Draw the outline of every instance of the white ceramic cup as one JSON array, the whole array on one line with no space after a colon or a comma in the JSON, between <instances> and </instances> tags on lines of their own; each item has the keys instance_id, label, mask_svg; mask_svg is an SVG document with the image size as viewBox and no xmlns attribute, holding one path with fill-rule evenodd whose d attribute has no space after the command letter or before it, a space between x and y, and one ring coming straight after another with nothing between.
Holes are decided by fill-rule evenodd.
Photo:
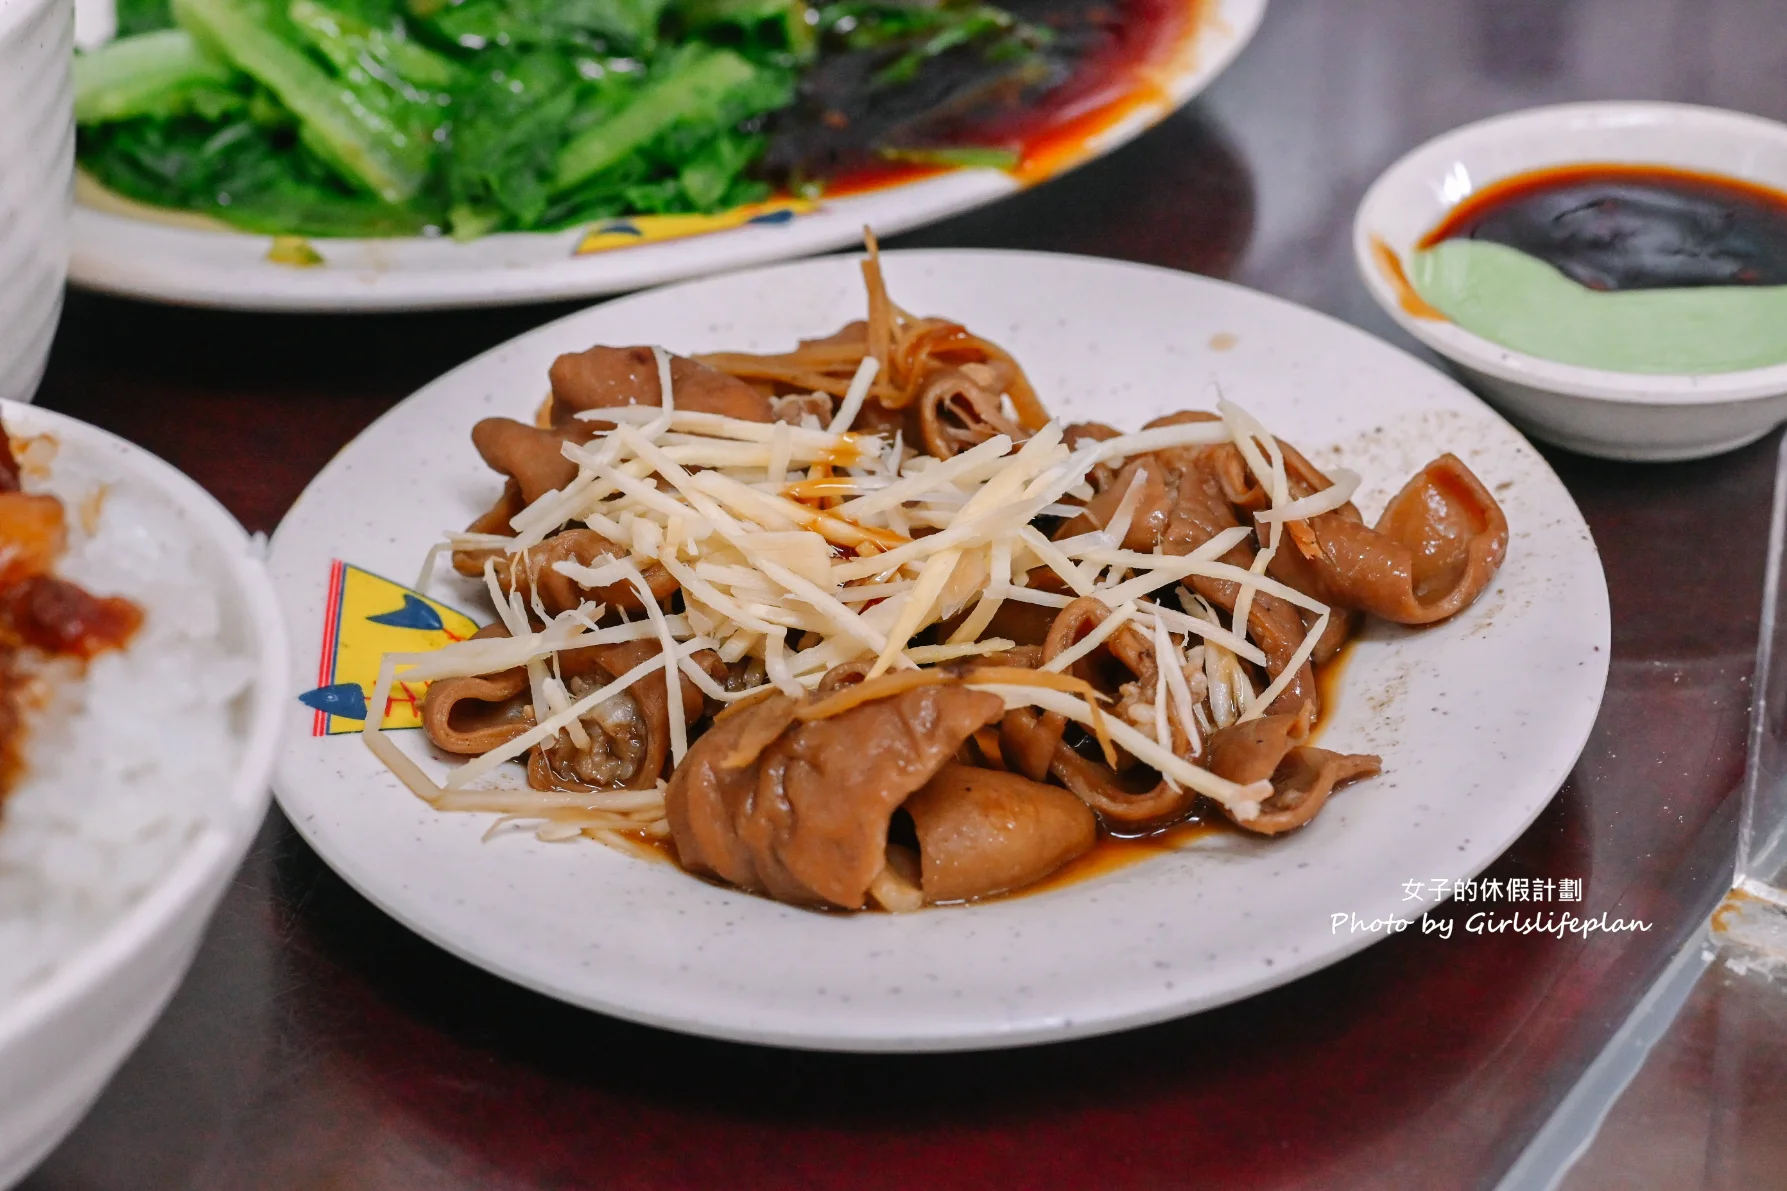
<instances>
[{"instance_id":1,"label":"white ceramic cup","mask_svg":"<svg viewBox=\"0 0 1787 1191\"><path fill-rule=\"evenodd\" d=\"M1703 457L1747 445L1787 418L1787 365L1699 376L1625 373L1557 363L1503 347L1446 320L1414 314L1403 304L1403 291L1382 260L1386 247L1406 267L1419 241L1463 198L1500 179L1547 167L1588 163L1656 164L1728 176L1787 191L1787 125L1744 114L1679 104L1607 102L1558 105L1512 113L1455 129L1411 151L1382 174L1367 193L1354 220L1356 265L1373 297L1402 327L1442 356L1478 391L1528 434L1582 453L1623 460L1658 461Z\"/></svg>"},{"instance_id":2,"label":"white ceramic cup","mask_svg":"<svg viewBox=\"0 0 1787 1191\"><path fill-rule=\"evenodd\" d=\"M33 396L43 373L60 312L67 264L74 147L71 70L74 9L70 0L0 0L0 398L28 402Z\"/></svg>"}]
</instances>

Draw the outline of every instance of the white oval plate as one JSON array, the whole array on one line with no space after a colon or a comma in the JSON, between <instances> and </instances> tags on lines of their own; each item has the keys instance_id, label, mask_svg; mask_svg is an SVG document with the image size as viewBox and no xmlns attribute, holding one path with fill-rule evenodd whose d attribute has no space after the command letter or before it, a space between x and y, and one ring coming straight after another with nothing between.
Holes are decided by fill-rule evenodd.
<instances>
[{"instance_id":1,"label":"white oval plate","mask_svg":"<svg viewBox=\"0 0 1787 1191\"><path fill-rule=\"evenodd\" d=\"M270 311L407 310L495 305L596 296L859 244L865 225L890 235L1010 196L1023 185L1003 171L973 168L822 203L818 209L778 223L758 224L579 256L575 251L586 230L495 235L465 244L442 238L328 239L313 242L328 263L320 267L298 268L266 260L271 237L188 225L115 200L100 207L78 201L73 214L70 280L77 285L132 297L190 305ZM1143 132L1205 88L1237 55L1259 26L1268 0L1194 0L1200 7L1196 34L1163 79L1138 81L1149 97L1054 168L1055 174L1109 152Z\"/></svg>"},{"instance_id":2,"label":"white oval plate","mask_svg":"<svg viewBox=\"0 0 1787 1191\"><path fill-rule=\"evenodd\" d=\"M1212 381L1322 463L1344 461L1367 477L1359 502L1370 517L1421 463L1451 449L1499 494L1513 531L1506 562L1493 587L1454 621L1416 632L1378 624L1353 651L1323 745L1382 754L1386 773L1341 793L1308 829L1271 841L1221 834L1191 848L1046 893L909 915L812 913L707 884L676 869L587 844L546 844L517 833L482 842L490 816L436 813L406 791L355 738L310 736L311 711L292 700L292 737L275 777L277 797L300 832L347 881L415 931L485 969L565 1001L658 1026L751 1042L845 1050L943 1050L1016 1045L1113 1031L1230 1002L1329 964L1383 935L1332 928L1333 915L1411 916L1430 903L1405 902L1404 881L1473 876L1509 845L1551 799L1585 743L1605 686L1610 628L1605 580L1588 530L1566 490L1530 445L1482 403L1432 368L1346 325L1273 298L1192 275L1095 259L1025 253L964 251L887 254L889 289L908 310L949 315L1014 351L1055 415L1132 427L1173 409L1209 405ZM830 257L686 283L589 309L530 332L452 371L391 410L332 461L299 499L273 539L271 568L282 593L299 676L317 674L330 566L337 558L407 583L441 530L469 523L499 488L470 445L469 427L487 414L532 415L554 356L594 344L660 343L674 351L783 348L861 316L865 298L855 259ZM467 610L481 607L472 586L454 577L430 593Z\"/></svg>"}]
</instances>

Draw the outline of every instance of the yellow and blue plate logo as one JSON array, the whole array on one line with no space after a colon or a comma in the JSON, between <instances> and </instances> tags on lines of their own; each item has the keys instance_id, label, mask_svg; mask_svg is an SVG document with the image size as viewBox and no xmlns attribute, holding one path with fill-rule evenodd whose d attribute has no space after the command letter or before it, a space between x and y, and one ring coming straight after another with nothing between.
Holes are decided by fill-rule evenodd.
<instances>
[{"instance_id":1,"label":"yellow and blue plate logo","mask_svg":"<svg viewBox=\"0 0 1787 1191\"><path fill-rule=\"evenodd\" d=\"M313 710L313 736L360 732L368 713L367 698L375 684L380 661L386 652L422 652L467 639L479 629L478 624L462 613L399 584L337 559L331 567L317 687L298 696L302 703ZM384 729L420 727L420 700L428 684L396 682L384 710Z\"/></svg>"},{"instance_id":2,"label":"yellow and blue plate logo","mask_svg":"<svg viewBox=\"0 0 1787 1191\"><path fill-rule=\"evenodd\" d=\"M789 224L798 216L817 210L820 204L812 199L780 198L742 206L710 215L649 215L603 220L591 225L577 243L572 255L579 256L729 230L747 225L772 226Z\"/></svg>"}]
</instances>

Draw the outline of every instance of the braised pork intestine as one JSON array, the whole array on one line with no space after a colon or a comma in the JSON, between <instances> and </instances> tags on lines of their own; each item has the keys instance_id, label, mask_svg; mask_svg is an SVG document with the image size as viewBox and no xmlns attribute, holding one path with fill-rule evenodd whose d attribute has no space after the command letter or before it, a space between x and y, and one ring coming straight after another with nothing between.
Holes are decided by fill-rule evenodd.
<instances>
[{"instance_id":1,"label":"braised pork intestine","mask_svg":"<svg viewBox=\"0 0 1787 1191\"><path fill-rule=\"evenodd\" d=\"M1100 831L1145 832L1195 816L1221 816L1243 830L1269 836L1306 826L1341 786L1379 772L1380 758L1315 747L1321 696L1313 675L1370 616L1423 625L1463 610L1491 583L1507 549L1508 525L1493 497L1458 458L1444 454L1410 480L1370 526L1351 500L1357 477L1327 474L1234 404L1157 419L1138 432L1049 422L1016 361L953 322L911 316L888 300L871 253L869 318L784 355L679 357L655 348L589 349L553 364L551 399L533 423L490 418L473 441L503 487L491 509L443 544L461 573L482 577L501 624L435 654L386 657L374 706L397 678L428 683L423 727L438 749L473 758L438 783L369 722L367 739L415 791L438 806L525 818L546 838L667 839L686 869L786 901L851 909L968 900L1032 883L1083 852ZM498 783L510 761L523 764L528 788Z\"/></svg>"}]
</instances>

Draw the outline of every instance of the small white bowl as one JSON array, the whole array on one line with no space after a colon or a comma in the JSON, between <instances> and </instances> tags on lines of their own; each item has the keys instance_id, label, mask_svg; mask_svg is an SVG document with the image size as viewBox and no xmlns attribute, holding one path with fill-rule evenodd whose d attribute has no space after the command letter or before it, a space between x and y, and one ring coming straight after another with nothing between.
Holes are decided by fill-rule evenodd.
<instances>
[{"instance_id":1,"label":"small white bowl","mask_svg":"<svg viewBox=\"0 0 1787 1191\"><path fill-rule=\"evenodd\" d=\"M1418 243L1462 199L1491 182L1537 169L1580 163L1656 164L1719 174L1787 191L1787 124L1717 109L1665 103L1580 103L1530 109L1464 126L1428 142L1397 161L1371 187L1357 211L1353 235L1356 264L1372 296L1402 327L1442 356L1509 419L1533 436L1585 454L1625 460L1656 461L1699 458L1751 443L1787 418L1787 365L1707 375L1664 375L1625 373L1557 363L1501 347L1447 320L1413 314L1401 302L1406 291L1381 261L1381 243L1406 267Z\"/></svg>"},{"instance_id":2,"label":"small white bowl","mask_svg":"<svg viewBox=\"0 0 1787 1191\"><path fill-rule=\"evenodd\" d=\"M0 1004L0 1189L17 1181L72 1129L165 1006L193 958L205 927L265 815L287 691L287 644L275 592L257 551L237 522L196 484L160 459L106 432L49 411L0 401L0 416L15 434L54 436L58 456L113 480L108 504L136 492L187 524L201 547L197 560L218 591L225 639L257 663L252 683L236 705L235 725L242 750L228 792L220 791L198 835L145 895L90 941L70 954L47 978Z\"/></svg>"},{"instance_id":3,"label":"small white bowl","mask_svg":"<svg viewBox=\"0 0 1787 1191\"><path fill-rule=\"evenodd\" d=\"M67 265L73 170L74 134L71 79L73 8L66 0L0 0L0 399L30 401L40 381L60 313Z\"/></svg>"}]
</instances>

